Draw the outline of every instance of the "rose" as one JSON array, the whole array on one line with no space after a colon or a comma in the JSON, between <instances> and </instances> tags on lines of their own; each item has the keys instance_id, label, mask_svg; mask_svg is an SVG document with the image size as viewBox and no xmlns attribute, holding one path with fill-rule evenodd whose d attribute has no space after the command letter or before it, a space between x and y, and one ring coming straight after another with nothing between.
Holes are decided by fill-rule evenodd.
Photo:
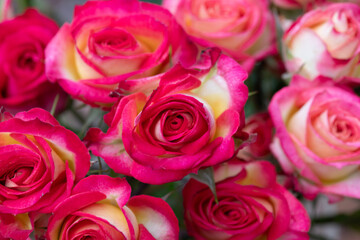
<instances>
[{"instance_id":1,"label":"rose","mask_svg":"<svg viewBox=\"0 0 360 240\"><path fill-rule=\"evenodd\" d=\"M130 175L143 182L157 184L179 180L189 173L196 172L200 167L210 166L228 159L234 154L235 146L233 136L239 127L244 125L244 115L243 108L247 98L248 91L243 82L247 76L246 72L232 59L224 55L219 56L219 52L214 50L209 53L204 54L199 63L191 69L186 69L178 65L168 72L161 78L159 87L148 97L141 93L124 97L120 101L104 119L109 126L108 132L103 133L97 128L90 129L84 140L95 155L102 157L115 172Z\"/></svg>"},{"instance_id":2,"label":"rose","mask_svg":"<svg viewBox=\"0 0 360 240\"><path fill-rule=\"evenodd\" d=\"M255 142L249 145L238 153L248 159L248 154L254 157L259 157L267 155L270 151L269 148L272 138L272 129L273 125L269 115L266 111L265 113L258 113L251 116L246 120L246 126L241 130L249 134L256 134L256 138Z\"/></svg>"},{"instance_id":3,"label":"rose","mask_svg":"<svg viewBox=\"0 0 360 240\"><path fill-rule=\"evenodd\" d=\"M73 184L83 178L89 169L90 161L90 156L85 146L76 135L72 132L59 125L55 118L46 111L41 109L33 109L27 112L20 112L13 117L7 113L2 114L0 125L0 198L1 202L0 209L1 213L17 214L35 211L46 213L50 212L57 203L70 194Z\"/></svg>"},{"instance_id":4,"label":"rose","mask_svg":"<svg viewBox=\"0 0 360 240\"><path fill-rule=\"evenodd\" d=\"M308 239L307 232L310 226L310 220L304 208L299 201L280 185L276 183L276 172L274 167L271 163L264 161L257 161L245 163L237 159L234 159L219 166L214 169L214 177L216 184L217 201L209 187L193 179L186 184L183 191L185 215L185 221L189 234L197 240L262 239L295 239L299 240L304 239Z\"/></svg>"},{"instance_id":5,"label":"rose","mask_svg":"<svg viewBox=\"0 0 360 240\"><path fill-rule=\"evenodd\" d=\"M178 21L195 42L204 47L219 47L228 55L240 62L244 66L246 70L250 71L256 61L268 55L276 52L275 39L275 24L271 13L268 8L268 0L233 0L235 1L221 0L163 0L163 6L171 11L175 16Z\"/></svg>"},{"instance_id":6,"label":"rose","mask_svg":"<svg viewBox=\"0 0 360 240\"><path fill-rule=\"evenodd\" d=\"M47 44L58 30L56 23L50 19L40 14L35 9L28 9L24 14L7 21L0 23L0 105L6 107L8 111L16 112L20 110L27 110L33 107L41 107L50 110L56 95L60 94L62 100L64 100L64 94L59 87L49 82L45 76L44 55L44 50Z\"/></svg>"},{"instance_id":7,"label":"rose","mask_svg":"<svg viewBox=\"0 0 360 240\"><path fill-rule=\"evenodd\" d=\"M329 5L316 9L305 14L292 25L286 32L283 37L284 51L284 59L287 70L292 74L297 73L311 80L319 76L323 76L331 78L336 82L343 81L360 82L359 71L360 43L359 39L360 31L360 6L349 3L338 3Z\"/></svg>"},{"instance_id":8,"label":"rose","mask_svg":"<svg viewBox=\"0 0 360 240\"><path fill-rule=\"evenodd\" d=\"M214 168L214 177L216 184L217 201L209 187L193 179L188 182L183 191L184 200L185 220L189 234L198 240L257 239L308 239L307 232L310 226L310 220L304 208L298 200L276 182L276 172L274 166L268 162L260 161L245 163L237 159L234 159Z\"/></svg>"},{"instance_id":9,"label":"rose","mask_svg":"<svg viewBox=\"0 0 360 240\"><path fill-rule=\"evenodd\" d=\"M33 231L33 220L31 216L29 218L28 212L49 213L57 203L70 194L73 184L84 177L89 168L90 162L90 157L86 148L80 140L75 134L59 125L55 118L50 115L47 111L40 109L33 109L27 112L21 112L14 116L6 112L0 112L0 164L1 168L0 175L0 199L1 203L0 208L0 237L15 239L26 239L29 234Z\"/></svg>"},{"instance_id":10,"label":"rose","mask_svg":"<svg viewBox=\"0 0 360 240\"><path fill-rule=\"evenodd\" d=\"M116 240L121 239L128 240L132 239L137 240L153 239L162 240L178 239L179 230L177 218L168 204L162 199L144 195L135 196L130 198L131 188L125 179L115 178L100 175L93 175L82 180L76 185L71 196L60 203L55 209L53 214L49 220L47 240L70 239L112 239Z\"/></svg>"},{"instance_id":11,"label":"rose","mask_svg":"<svg viewBox=\"0 0 360 240\"><path fill-rule=\"evenodd\" d=\"M291 85L282 89L275 94L268 108L276 130L276 136L271 146L272 151L279 161L284 171L288 174L298 178L294 180L297 188L308 198L313 198L319 193L323 193L331 197L340 196L346 196L360 198L360 194L358 190L358 183L360 179L359 165L360 161L360 98L350 91L339 87L333 86L330 80L321 78L312 83L299 76L293 78Z\"/></svg>"},{"instance_id":12,"label":"rose","mask_svg":"<svg viewBox=\"0 0 360 240\"><path fill-rule=\"evenodd\" d=\"M120 87L122 95L136 92L150 92L157 86L160 74L171 66L171 62L175 63L180 61L184 64L191 64L195 61L197 53L196 49L189 41L184 32L169 12L159 6L134 0L112 0L108 1L90 1L81 6L76 7L72 24L65 23L46 49L46 72L51 81L57 82L73 97L93 106L110 107L117 99L110 97L110 93Z\"/></svg>"}]
</instances>

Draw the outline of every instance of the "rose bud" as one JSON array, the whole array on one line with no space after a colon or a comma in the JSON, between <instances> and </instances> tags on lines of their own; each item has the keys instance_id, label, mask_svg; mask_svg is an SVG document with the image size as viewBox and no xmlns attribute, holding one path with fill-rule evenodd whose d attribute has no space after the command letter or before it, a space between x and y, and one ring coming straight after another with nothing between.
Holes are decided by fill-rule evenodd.
<instances>
[{"instance_id":1,"label":"rose bud","mask_svg":"<svg viewBox=\"0 0 360 240\"><path fill-rule=\"evenodd\" d=\"M336 82L353 82L358 84L360 81L359 59L360 55L360 42L359 38L360 32L360 8L358 5L349 3L332 4L310 11L298 19L285 33L283 37L284 52L283 56L287 70L293 74L299 74L311 80L319 76L324 76L332 79Z\"/></svg>"},{"instance_id":2,"label":"rose bud","mask_svg":"<svg viewBox=\"0 0 360 240\"><path fill-rule=\"evenodd\" d=\"M32 231L32 222L28 214L29 212L50 213L57 204L65 198L70 195L73 185L85 176L90 166L90 156L85 146L77 136L72 132L59 125L55 118L43 109L38 108L25 112L20 112L13 117L8 113L1 113L0 132L0 197L1 201L0 210L0 235L6 238L21 239Z\"/></svg>"},{"instance_id":3,"label":"rose bud","mask_svg":"<svg viewBox=\"0 0 360 240\"><path fill-rule=\"evenodd\" d=\"M45 58L44 49L48 43L58 30L56 23L50 19L42 15L33 9L28 9L25 13L10 20L6 21L0 23L0 106L5 107L9 111L14 113L19 111L28 110L34 107L39 107L50 110L53 104L55 98L59 93L60 99L59 110L65 103L66 94L57 85L50 83L45 75L45 67L44 62Z\"/></svg>"},{"instance_id":4,"label":"rose bud","mask_svg":"<svg viewBox=\"0 0 360 240\"><path fill-rule=\"evenodd\" d=\"M71 196L60 203L55 209L49 220L47 239L52 240L79 239L140 240L173 240L178 239L179 231L178 220L169 205L162 199L144 195L135 196L130 198L131 189L129 184L123 179L100 175L93 175L82 180L76 185Z\"/></svg>"},{"instance_id":5,"label":"rose bud","mask_svg":"<svg viewBox=\"0 0 360 240\"><path fill-rule=\"evenodd\" d=\"M240 62L247 71L251 70L256 61L261 59L270 54L276 53L275 32L275 25L273 17L268 7L269 4L267 0L233 0L235 1L221 0L163 0L163 6L171 11L175 16L177 20L191 37L194 42L204 47L218 47L228 55Z\"/></svg>"},{"instance_id":6,"label":"rose bud","mask_svg":"<svg viewBox=\"0 0 360 240\"><path fill-rule=\"evenodd\" d=\"M92 106L109 108L116 102L117 98L111 97L111 93L119 87L122 89L121 94L126 95L136 92L152 93L150 92L157 87L161 74L179 61L186 65L190 65L195 62L197 55L197 50L194 45L190 43L185 33L168 11L157 5L133 0L110 0L108 1L88 1L82 6L76 6L72 23L65 23L46 49L46 73L50 80L59 83L72 97L80 100Z\"/></svg>"},{"instance_id":7,"label":"rose bud","mask_svg":"<svg viewBox=\"0 0 360 240\"><path fill-rule=\"evenodd\" d=\"M360 192L357 185L360 180L360 98L350 90L334 86L331 80L320 78L314 82L310 82L297 75L292 80L291 84L277 92L272 99L268 109L273 121L276 133L271 149L283 168L284 172L293 177L296 188L308 198L313 199L319 193L325 194L332 198L342 196L360 198Z\"/></svg>"},{"instance_id":8,"label":"rose bud","mask_svg":"<svg viewBox=\"0 0 360 240\"><path fill-rule=\"evenodd\" d=\"M238 239L251 240L256 239L279 240L288 240L292 239L301 240L309 239L308 233L310 226L310 220L305 209L299 201L284 188L276 182L276 173L275 168L271 163L264 161L256 161L245 163L237 159L234 159L214 168L214 176L216 188L216 198L208 186L193 179L186 184L183 191L185 215L185 222L189 233L196 240L223 240Z\"/></svg>"},{"instance_id":9,"label":"rose bud","mask_svg":"<svg viewBox=\"0 0 360 240\"><path fill-rule=\"evenodd\" d=\"M105 117L105 122L110 126L106 134L96 128L90 129L84 140L88 145L90 150L97 156L101 156L114 171L131 176L145 183L158 184L179 180L189 173L197 172L199 168L213 165L227 160L233 156L236 147L233 137L240 125L244 125L244 105L247 99L248 91L243 81L247 78L246 72L232 59L224 55L220 55L218 51L212 50L205 53L198 63L191 69L186 69L178 65L168 72L161 78L159 87L149 96L139 93L122 98L118 104Z\"/></svg>"}]
</instances>

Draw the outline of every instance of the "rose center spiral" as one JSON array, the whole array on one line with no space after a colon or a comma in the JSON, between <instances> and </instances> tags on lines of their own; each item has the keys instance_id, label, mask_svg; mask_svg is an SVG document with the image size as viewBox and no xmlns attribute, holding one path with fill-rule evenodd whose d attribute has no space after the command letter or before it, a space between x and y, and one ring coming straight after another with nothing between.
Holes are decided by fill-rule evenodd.
<instances>
[{"instance_id":1,"label":"rose center spiral","mask_svg":"<svg viewBox=\"0 0 360 240\"><path fill-rule=\"evenodd\" d=\"M232 4L224 3L217 1L212 0L208 1L205 1L201 7L199 9L199 17L203 19L216 18L232 18L241 17L244 13L245 12L240 10L242 9L236 9L238 8L237 6L234 10L234 6Z\"/></svg>"},{"instance_id":2,"label":"rose center spiral","mask_svg":"<svg viewBox=\"0 0 360 240\"><path fill-rule=\"evenodd\" d=\"M344 141L350 141L354 138L355 134L354 132L355 132L353 127L348 121L340 119L336 119L338 120L335 120L331 129L333 135L339 139L343 140Z\"/></svg>"},{"instance_id":3,"label":"rose center spiral","mask_svg":"<svg viewBox=\"0 0 360 240\"><path fill-rule=\"evenodd\" d=\"M21 68L25 70L34 70L38 61L36 52L32 51L27 51L19 57L17 64L19 68Z\"/></svg>"},{"instance_id":4,"label":"rose center spiral","mask_svg":"<svg viewBox=\"0 0 360 240\"><path fill-rule=\"evenodd\" d=\"M26 184L26 181L31 174L33 169L30 167L22 167L12 171L7 174L2 176L0 179L1 184L5 186L6 187L11 188L18 187L24 184Z\"/></svg>"},{"instance_id":5,"label":"rose center spiral","mask_svg":"<svg viewBox=\"0 0 360 240\"><path fill-rule=\"evenodd\" d=\"M171 117L170 124L170 128L173 130L178 130L184 121L184 118L181 116L177 116L172 118Z\"/></svg>"},{"instance_id":6,"label":"rose center spiral","mask_svg":"<svg viewBox=\"0 0 360 240\"><path fill-rule=\"evenodd\" d=\"M168 138L167 140L171 141L175 141L182 137L182 133L192 128L193 122L193 118L190 114L185 112L181 110L176 110L174 111L170 111L165 114L165 120L163 126L163 132L164 136Z\"/></svg>"},{"instance_id":7,"label":"rose center spiral","mask_svg":"<svg viewBox=\"0 0 360 240\"><path fill-rule=\"evenodd\" d=\"M137 48L138 44L132 35L120 29L108 28L110 29L105 29L96 33L93 33L90 38L90 48L94 50L97 55L103 57L110 56L123 55L127 55L126 52L128 51L132 51Z\"/></svg>"}]
</instances>

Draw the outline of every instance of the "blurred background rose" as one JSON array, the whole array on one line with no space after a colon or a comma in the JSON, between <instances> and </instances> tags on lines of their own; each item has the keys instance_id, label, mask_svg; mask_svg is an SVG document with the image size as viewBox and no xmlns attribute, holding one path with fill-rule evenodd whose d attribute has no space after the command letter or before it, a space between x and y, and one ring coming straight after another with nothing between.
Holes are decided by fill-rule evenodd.
<instances>
[{"instance_id":1,"label":"blurred background rose","mask_svg":"<svg viewBox=\"0 0 360 240\"><path fill-rule=\"evenodd\" d=\"M360 67L359 63L360 53L360 6L349 3L337 3L318 8L308 12L302 16L290 26L283 36L283 56L286 67L289 73L294 74L299 74L311 80L319 76L324 76L332 79L337 82L351 82L357 85L360 83Z\"/></svg>"},{"instance_id":2,"label":"blurred background rose","mask_svg":"<svg viewBox=\"0 0 360 240\"><path fill-rule=\"evenodd\" d=\"M269 3L267 0L232 0L234 1L220 0L216 1L210 0L163 0L163 6L171 11L185 30L192 38L198 44L203 47L218 47L226 54L238 61L247 71L251 71L256 61L261 59L268 55L276 53L275 36L275 25L273 17L268 7Z\"/></svg>"}]
</instances>

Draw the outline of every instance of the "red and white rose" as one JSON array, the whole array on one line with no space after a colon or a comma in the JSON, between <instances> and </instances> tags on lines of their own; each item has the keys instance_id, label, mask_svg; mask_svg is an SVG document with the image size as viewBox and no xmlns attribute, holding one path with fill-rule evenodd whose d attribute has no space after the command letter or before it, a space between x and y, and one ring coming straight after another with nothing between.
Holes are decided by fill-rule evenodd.
<instances>
[{"instance_id":1,"label":"red and white rose","mask_svg":"<svg viewBox=\"0 0 360 240\"><path fill-rule=\"evenodd\" d=\"M171 14L166 10L157 5L133 0L112 0L108 1L89 1L82 6L76 6L72 23L65 23L46 49L46 73L50 80L58 83L73 97L93 106L110 107L117 100L109 94L120 87L124 95L136 92L150 92L157 87L161 73L170 68L172 63L176 63L180 61L184 64L193 64L197 56L197 50L193 44L189 42L187 36Z\"/></svg>"},{"instance_id":2,"label":"red and white rose","mask_svg":"<svg viewBox=\"0 0 360 240\"><path fill-rule=\"evenodd\" d=\"M360 97L349 90L335 86L330 80L321 78L314 80L317 82L311 82L299 76L292 78L291 85L282 89L274 95L269 107L269 112L272 118L276 131L276 136L270 148L280 163L285 173L293 177L296 188L307 197L313 199L319 192L331 197L346 196L360 199L360 192L358 186L360 178Z\"/></svg>"},{"instance_id":3,"label":"red and white rose","mask_svg":"<svg viewBox=\"0 0 360 240\"><path fill-rule=\"evenodd\" d=\"M324 6L311 11L300 17L285 33L283 39L284 49L283 54L286 67L289 72L293 74L299 74L311 80L315 79L316 77L321 76L332 78L336 82L354 82L359 85L360 79L360 67L359 63L360 55L360 6L350 3L338 3Z\"/></svg>"},{"instance_id":4,"label":"red and white rose","mask_svg":"<svg viewBox=\"0 0 360 240\"><path fill-rule=\"evenodd\" d=\"M257 161L246 163L238 159L234 159L215 167L214 172L217 200L208 186L193 179L188 182L183 191L185 215L186 224L189 234L197 240L219 240L242 239L246 240L261 239L275 240L279 239L286 240L293 239L302 240L309 239L308 233L310 226L310 220L304 208L300 202L284 188L276 183L276 173L275 168L271 163L264 161Z\"/></svg>"},{"instance_id":5,"label":"red and white rose","mask_svg":"<svg viewBox=\"0 0 360 240\"><path fill-rule=\"evenodd\" d=\"M179 231L178 220L169 205L162 199L144 195L130 197L131 191L130 185L123 179L100 175L93 175L82 180L76 185L71 196L60 203L55 209L49 220L47 239L53 240L78 239L110 239L117 240L121 239L128 240L172 240L178 239Z\"/></svg>"},{"instance_id":6,"label":"red and white rose","mask_svg":"<svg viewBox=\"0 0 360 240\"><path fill-rule=\"evenodd\" d=\"M118 104L105 117L105 121L109 126L108 132L104 133L99 129L90 129L85 139L94 154L102 157L115 172L130 175L143 182L157 184L179 180L189 173L197 172L199 168L214 165L232 157L235 150L235 143L233 137L239 127L244 125L244 105L247 99L248 91L243 81L247 78L246 72L232 59L224 55L219 55L219 51L211 50L203 55L199 62L191 69L186 69L178 65L168 72L161 78L159 87L149 96L139 93L122 98Z\"/></svg>"},{"instance_id":7,"label":"red and white rose","mask_svg":"<svg viewBox=\"0 0 360 240\"><path fill-rule=\"evenodd\" d=\"M1 235L16 239L15 234L30 234L32 227L32 223L28 215L29 212L49 213L63 199L70 195L73 185L85 176L90 166L90 156L85 146L77 136L72 132L59 125L55 118L46 111L41 109L33 109L27 112L21 112L13 116L6 112L1 114L0 123L0 196L1 203L0 208L1 215L0 234Z\"/></svg>"}]
</instances>

